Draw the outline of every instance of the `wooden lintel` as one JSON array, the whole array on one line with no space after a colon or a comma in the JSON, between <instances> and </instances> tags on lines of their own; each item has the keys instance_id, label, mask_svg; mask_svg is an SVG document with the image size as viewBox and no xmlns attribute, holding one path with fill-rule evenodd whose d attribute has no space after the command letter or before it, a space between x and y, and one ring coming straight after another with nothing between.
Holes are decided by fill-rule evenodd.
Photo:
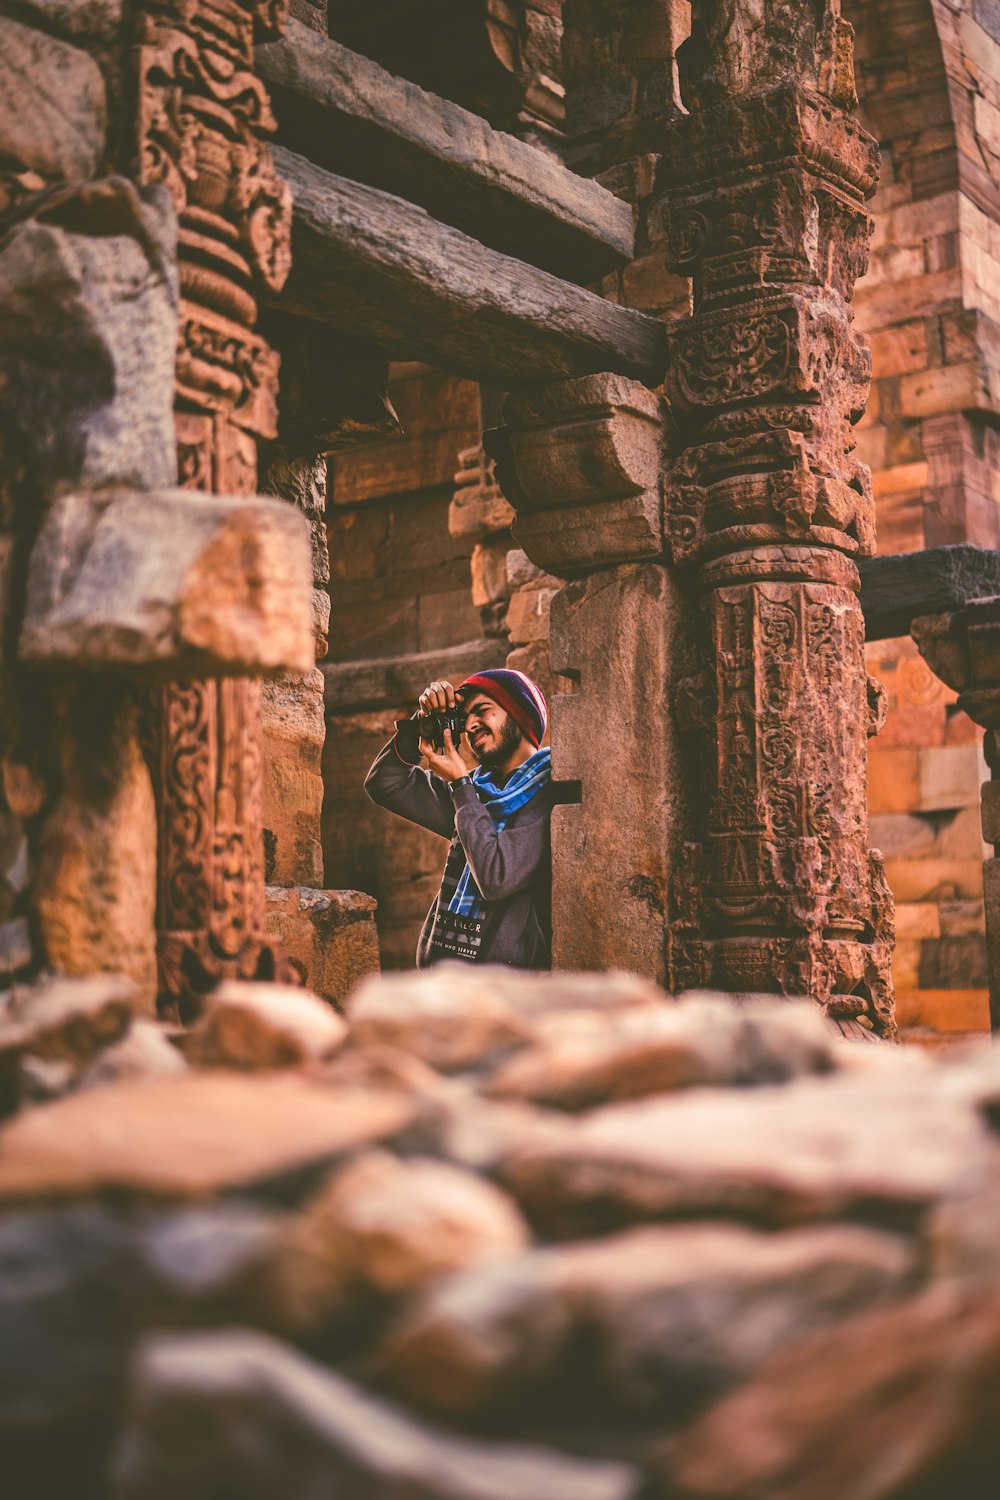
<instances>
[{"instance_id":1,"label":"wooden lintel","mask_svg":"<svg viewBox=\"0 0 1000 1500\"><path fill-rule=\"evenodd\" d=\"M291 187L294 202L293 265L289 281L275 302L279 307L370 340L398 356L419 358L447 371L509 390L533 383L605 371L628 375L655 387L663 380L666 358L665 328L656 318L611 303L582 288L483 245L403 199L338 176L280 146L273 147L275 166Z\"/></svg>"},{"instance_id":2,"label":"wooden lintel","mask_svg":"<svg viewBox=\"0 0 1000 1500\"><path fill-rule=\"evenodd\" d=\"M963 543L910 553L881 556L861 562L861 602L865 620L866 640L873 641L909 635L912 620L923 615L944 614L963 607L972 599L1000 594L1000 552Z\"/></svg>"},{"instance_id":3,"label":"wooden lintel","mask_svg":"<svg viewBox=\"0 0 1000 1500\"><path fill-rule=\"evenodd\" d=\"M490 126L486 121L446 99L437 97L291 18L282 40L256 49L256 69L268 84L279 123L278 141L328 168L400 196L498 250L576 282L592 281L632 259L635 248L632 208L593 181L581 177L535 147Z\"/></svg>"}]
</instances>

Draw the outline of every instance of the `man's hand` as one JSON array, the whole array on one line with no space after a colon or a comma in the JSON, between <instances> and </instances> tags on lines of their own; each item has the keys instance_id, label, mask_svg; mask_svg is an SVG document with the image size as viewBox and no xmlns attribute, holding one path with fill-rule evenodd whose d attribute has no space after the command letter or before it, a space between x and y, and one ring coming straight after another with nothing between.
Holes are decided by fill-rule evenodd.
<instances>
[{"instance_id":1,"label":"man's hand","mask_svg":"<svg viewBox=\"0 0 1000 1500\"><path fill-rule=\"evenodd\" d=\"M418 704L420 716L426 716L431 713L456 707L456 696L454 688L450 681L433 681L419 697Z\"/></svg>"},{"instance_id":2,"label":"man's hand","mask_svg":"<svg viewBox=\"0 0 1000 1500\"><path fill-rule=\"evenodd\" d=\"M469 769L453 742L450 729L445 728L444 733L445 748L441 753L427 740L421 738L420 749L431 771L440 778L450 783L469 774ZM451 685L437 683L438 687Z\"/></svg>"}]
</instances>

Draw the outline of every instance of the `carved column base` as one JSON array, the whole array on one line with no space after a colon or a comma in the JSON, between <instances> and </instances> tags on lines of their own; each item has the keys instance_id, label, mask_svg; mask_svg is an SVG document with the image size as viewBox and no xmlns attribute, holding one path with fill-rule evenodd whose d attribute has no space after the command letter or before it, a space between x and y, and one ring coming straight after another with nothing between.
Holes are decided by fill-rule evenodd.
<instances>
[{"instance_id":1,"label":"carved column base","mask_svg":"<svg viewBox=\"0 0 1000 1500\"><path fill-rule=\"evenodd\" d=\"M161 1006L188 1021L199 1012L201 997L224 978L295 980L278 943L265 929L261 812L261 735L260 690L256 679L232 679L168 684L162 691L159 765L159 830L158 957Z\"/></svg>"},{"instance_id":2,"label":"carved column base","mask_svg":"<svg viewBox=\"0 0 1000 1500\"><path fill-rule=\"evenodd\" d=\"M881 701L866 678L863 656L864 634L855 564L838 552L786 545L733 553L702 567L702 671L679 686L679 719L698 740L706 815L703 843L688 843L674 893L675 918L669 938L671 988L698 987L812 996L834 1018L887 1037L894 1034L890 972L894 909L878 856L866 850L865 735L875 732Z\"/></svg>"}]
</instances>

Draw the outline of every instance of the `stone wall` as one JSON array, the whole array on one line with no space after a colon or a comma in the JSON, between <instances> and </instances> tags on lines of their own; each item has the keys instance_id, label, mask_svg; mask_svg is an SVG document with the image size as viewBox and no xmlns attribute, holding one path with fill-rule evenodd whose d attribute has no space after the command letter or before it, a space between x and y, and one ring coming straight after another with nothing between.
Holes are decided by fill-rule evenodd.
<instances>
[{"instance_id":1,"label":"stone wall","mask_svg":"<svg viewBox=\"0 0 1000 1500\"><path fill-rule=\"evenodd\" d=\"M440 839L374 807L361 789L368 766L393 730L393 720L413 711L418 693L435 676L467 676L477 665L501 663L505 647L483 627L495 628L492 611L475 605L470 590L471 537L449 535L448 516L459 452L478 442L480 423L478 387L419 366L395 366L389 394L402 428L400 437L332 457L329 464L330 648L324 669L327 708L324 780L323 850L328 884L368 891L378 899L382 961L388 969L412 965L420 925L439 883L446 845Z\"/></svg>"},{"instance_id":2,"label":"stone wall","mask_svg":"<svg viewBox=\"0 0 1000 1500\"><path fill-rule=\"evenodd\" d=\"M424 974L371 979L352 999L347 1023L303 992L231 982L211 997L195 1029L174 1041L152 1021L135 1022L108 983L51 986L31 1015L0 1020L0 1092L48 1085L63 1097L25 1106L0 1126L0 1452L5 1500L70 1493L82 1500L350 1494L380 1500L768 1500L992 1500L1000 1454L994 1398L1000 1373L1000 1068L989 1046L946 1059L840 1040L812 1004L695 994L678 1003L630 975L530 976L450 964Z\"/></svg>"},{"instance_id":3,"label":"stone wall","mask_svg":"<svg viewBox=\"0 0 1000 1500\"><path fill-rule=\"evenodd\" d=\"M1000 280L1000 161L997 151L1000 93L1000 5L988 0L969 6L880 2L844 6L857 31L856 60L861 119L880 140L883 153L881 184L873 205L875 229L869 272L857 289L857 320L872 345L874 379L868 410L858 430L858 452L872 467L880 551L888 554L966 541L989 548L1000 544L1000 493L996 481L1000 380L997 291ZM888 878L897 900L898 941L894 966L900 1024L915 1034L982 1031L988 1024L982 905L983 844L979 824L979 786L986 776L979 730L954 707L955 695L930 674L908 638L869 647L869 668L886 683L890 706L885 729L870 748L871 841L885 852Z\"/></svg>"}]
</instances>

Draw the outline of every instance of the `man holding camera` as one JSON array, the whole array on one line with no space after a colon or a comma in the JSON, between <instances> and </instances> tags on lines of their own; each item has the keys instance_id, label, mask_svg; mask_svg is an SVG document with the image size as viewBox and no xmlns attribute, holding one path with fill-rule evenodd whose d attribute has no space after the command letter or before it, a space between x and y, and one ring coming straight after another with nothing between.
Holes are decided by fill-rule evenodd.
<instances>
[{"instance_id":1,"label":"man holding camera","mask_svg":"<svg viewBox=\"0 0 1000 1500\"><path fill-rule=\"evenodd\" d=\"M547 728L547 707L541 690L525 674L507 669L489 669L473 675L456 688L446 681L435 681L420 695L418 712L410 719L397 721L395 736L378 755L364 783L368 795L379 805L451 841L440 890L424 922L416 962L421 969L446 957L542 970L551 967L551 872L549 827L552 797L549 749L538 748ZM458 748L464 734L477 766L472 771Z\"/></svg>"}]
</instances>

